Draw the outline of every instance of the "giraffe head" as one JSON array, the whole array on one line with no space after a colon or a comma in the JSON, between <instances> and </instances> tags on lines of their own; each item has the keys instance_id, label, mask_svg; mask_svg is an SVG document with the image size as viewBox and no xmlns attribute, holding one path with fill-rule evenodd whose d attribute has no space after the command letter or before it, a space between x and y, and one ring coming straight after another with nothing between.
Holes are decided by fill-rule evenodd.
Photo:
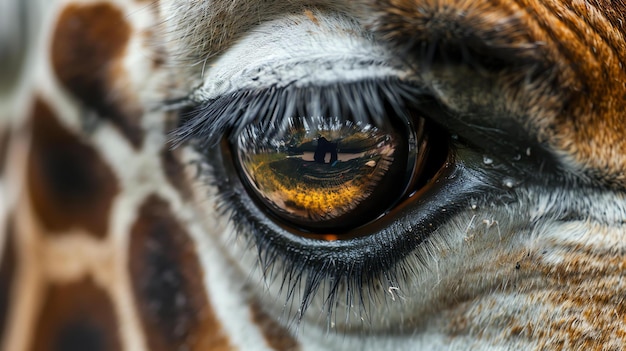
<instances>
[{"instance_id":1,"label":"giraffe head","mask_svg":"<svg viewBox=\"0 0 626 351\"><path fill-rule=\"evenodd\" d=\"M593 1L476 1L450 0L268 1L55 1L30 24L38 28L10 95L0 101L0 338L0 348L8 350L258 350L382 349L619 348L624 343L621 272L624 260L623 225L626 214L626 139L621 116L624 100L622 4Z\"/></svg>"}]
</instances>

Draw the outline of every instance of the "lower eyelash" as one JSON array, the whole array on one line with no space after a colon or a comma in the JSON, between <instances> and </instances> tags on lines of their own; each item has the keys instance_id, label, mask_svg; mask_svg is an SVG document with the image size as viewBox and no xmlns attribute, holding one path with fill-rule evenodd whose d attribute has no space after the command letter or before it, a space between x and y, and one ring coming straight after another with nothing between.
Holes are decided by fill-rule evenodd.
<instances>
[{"instance_id":1,"label":"lower eyelash","mask_svg":"<svg viewBox=\"0 0 626 351\"><path fill-rule=\"evenodd\" d=\"M300 323L303 317L316 295L321 291L324 301L324 306L328 325L332 322L334 316L334 307L339 303L344 303L347 307L355 304L360 316L364 314L366 303L363 292L381 280L378 272L385 270L383 274L385 281L380 285L398 286L399 279L396 278L396 270L392 267L377 266L375 270L361 263L356 263L351 267L342 267L331 261L321 265L312 263L310 257L302 256L295 254L286 255L267 238L274 238L269 229L262 224L248 218L239 198L231 192L232 195L222 194L220 202L228 209L223 213L229 216L231 223L235 224L236 234L250 233L252 238L249 242L249 249L255 250L258 257L259 266L266 284L279 284L279 294L285 298L284 305L286 314L294 318L293 322ZM340 292L345 291L342 302ZM385 262L384 257L378 262ZM371 297L376 294L366 294ZM294 314L294 304L297 311Z\"/></svg>"}]
</instances>

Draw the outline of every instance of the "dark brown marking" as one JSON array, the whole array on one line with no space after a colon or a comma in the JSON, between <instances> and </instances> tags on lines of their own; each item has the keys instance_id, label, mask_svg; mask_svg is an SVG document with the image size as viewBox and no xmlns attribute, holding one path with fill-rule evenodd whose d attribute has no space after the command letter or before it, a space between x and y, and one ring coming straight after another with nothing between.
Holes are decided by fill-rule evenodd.
<instances>
[{"instance_id":1,"label":"dark brown marking","mask_svg":"<svg viewBox=\"0 0 626 351\"><path fill-rule=\"evenodd\" d=\"M112 302L106 292L97 286L88 278L74 283L63 285L50 285L46 292L44 304L39 316L31 351L113 351L120 350L119 326L117 323Z\"/></svg>"},{"instance_id":2,"label":"dark brown marking","mask_svg":"<svg viewBox=\"0 0 626 351\"><path fill-rule=\"evenodd\" d=\"M222 332L220 323L216 318L206 295L203 283L204 275L193 243L185 230L174 217L165 201L153 195L146 199L140 209L138 218L132 227L129 266L135 299L150 350L159 351L184 349L195 350L230 350L229 341Z\"/></svg>"},{"instance_id":3,"label":"dark brown marking","mask_svg":"<svg viewBox=\"0 0 626 351\"><path fill-rule=\"evenodd\" d=\"M53 37L52 50L52 65L57 76L63 85L89 109L93 109L100 117L113 123L129 140L135 147L139 147L144 139L136 117L142 114L124 103L128 104L128 99L124 100L115 97L114 87L115 79L121 79L125 74L121 65L121 61L131 34L131 28L120 10L108 2L88 5L68 5L60 15Z\"/></svg>"},{"instance_id":4,"label":"dark brown marking","mask_svg":"<svg viewBox=\"0 0 626 351\"><path fill-rule=\"evenodd\" d=\"M32 118L32 146L28 161L27 181L33 208L45 227L52 232L60 232L75 227L83 228L98 237L104 237L108 230L109 213L112 201L119 190L118 182L110 169L104 162L96 151L62 126L46 103L41 100L36 100Z\"/></svg>"},{"instance_id":5,"label":"dark brown marking","mask_svg":"<svg viewBox=\"0 0 626 351\"><path fill-rule=\"evenodd\" d=\"M164 149L161 154L161 158L165 172L166 177L171 184L175 188L180 192L182 196L186 198L190 197L192 193L189 185L186 181L184 166L177 157L178 153L176 151L168 149Z\"/></svg>"},{"instance_id":6,"label":"dark brown marking","mask_svg":"<svg viewBox=\"0 0 626 351\"><path fill-rule=\"evenodd\" d=\"M4 233L6 236L3 250L0 262L0 345L3 344L4 335L6 332L7 324L10 311L9 307L10 303L9 302L14 281L17 264L16 249L15 245L13 220L9 219Z\"/></svg>"},{"instance_id":7,"label":"dark brown marking","mask_svg":"<svg viewBox=\"0 0 626 351\"><path fill-rule=\"evenodd\" d=\"M267 343L276 351L295 351L300 349L298 343L287 329L280 325L266 313L258 302L253 302L251 306L251 312L253 321L260 329Z\"/></svg>"}]
</instances>

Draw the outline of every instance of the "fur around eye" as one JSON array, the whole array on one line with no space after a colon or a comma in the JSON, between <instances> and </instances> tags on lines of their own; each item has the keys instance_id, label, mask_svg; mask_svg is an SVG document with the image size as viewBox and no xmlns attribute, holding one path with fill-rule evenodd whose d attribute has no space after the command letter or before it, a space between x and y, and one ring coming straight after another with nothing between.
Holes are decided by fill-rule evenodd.
<instances>
[{"instance_id":1,"label":"fur around eye","mask_svg":"<svg viewBox=\"0 0 626 351\"><path fill-rule=\"evenodd\" d=\"M428 127L413 116L420 103L418 89L399 81L365 81L357 84L267 91L263 93L243 92L202 104L185 116L186 122L173 136L195 144L198 151L211 166L204 179L219 189L220 207L235 227L238 236L248 243L246 250L259 257L257 264L250 264L262 273L265 283L278 289L272 293L285 298L284 313L300 322L312 303L326 310L328 323L340 313L356 313L363 319L371 307L367 300L380 299L376 306L389 298L388 287L402 287L407 277L424 268L420 262L434 243L440 240L434 232L444 218L467 206L471 192L461 190L469 187L477 191L487 186L471 176L469 181L461 174L472 174L462 163L457 163L454 149L449 146L450 138L437 127ZM268 209L269 202L260 200L251 187L261 188L262 179L249 180L250 172L257 172L264 161L244 166L240 164L247 148L238 144L243 139L261 150L279 149L292 136L284 126L314 123L362 126L357 128L374 128L388 122L396 112L433 140L428 144L420 137L409 134L398 141L429 148L434 151L427 156L411 151L414 157L426 157L410 173L405 187L416 186L396 201L404 204L398 209L391 208L382 212L374 223L354 229L343 227L332 221L318 233L300 227L310 219L300 219L300 225L294 226L292 221L278 218L277 209ZM288 113L338 113L350 116L349 125L345 120L320 118L293 119ZM334 241L344 232L350 234L339 241ZM415 172L422 174L420 179L412 179ZM408 125L400 124L393 127L402 130ZM310 127L301 130L320 133ZM311 100L313 95L321 100Z\"/></svg>"}]
</instances>

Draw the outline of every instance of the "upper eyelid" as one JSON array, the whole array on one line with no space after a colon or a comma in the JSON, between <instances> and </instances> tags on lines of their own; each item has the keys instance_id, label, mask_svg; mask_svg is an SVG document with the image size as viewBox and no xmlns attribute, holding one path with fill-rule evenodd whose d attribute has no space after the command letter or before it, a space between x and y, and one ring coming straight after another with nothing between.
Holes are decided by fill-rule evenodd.
<instances>
[{"instance_id":1,"label":"upper eyelid","mask_svg":"<svg viewBox=\"0 0 626 351\"><path fill-rule=\"evenodd\" d=\"M221 96L243 90L267 89L271 87L285 87L293 84L301 86L352 82L368 79L381 79L387 77L398 77L405 80L411 74L411 70L397 60L387 47L374 39L373 35L354 19L338 13L316 11L316 23L304 14L286 14L278 18L261 23L242 34L238 41L233 43L217 56L206 57L201 63L201 71L195 73L201 76L202 84L193 94L193 101L200 102L216 99Z\"/></svg>"},{"instance_id":2,"label":"upper eyelid","mask_svg":"<svg viewBox=\"0 0 626 351\"><path fill-rule=\"evenodd\" d=\"M319 86L315 85L306 87L289 86L282 88L273 87L260 90L244 90L221 96L215 99L196 104L182 114L183 120L180 126L169 135L175 145L191 139L199 140L202 145L217 144L228 130L235 134L251 123L259 123L265 125L276 123L290 117L339 117L357 122L380 124L384 123L385 109L389 105L395 114L408 116L409 110L408 105L416 103L424 90L408 82L395 78L365 80L352 83L339 83Z\"/></svg>"},{"instance_id":3,"label":"upper eyelid","mask_svg":"<svg viewBox=\"0 0 626 351\"><path fill-rule=\"evenodd\" d=\"M395 88L390 87L380 94L373 94L371 99L362 99L374 85L367 83L363 84L364 91L357 92L348 88L367 82L381 82L406 81L410 80L410 71L402 66L398 66L388 50L373 39L372 35L354 20L338 13L316 13L321 22L315 23L304 14L292 14L262 23L245 34L238 43L231 46L202 72L202 83L185 98L168 104L170 109L186 108L181 126L170 135L175 144L196 136L208 143L215 143L228 128L237 128L260 118L274 119L286 117L318 116L329 113L335 115L345 114L346 110L356 115L373 116L382 115L382 95L395 100L410 84L400 84ZM401 104L392 104L401 113Z\"/></svg>"},{"instance_id":4,"label":"upper eyelid","mask_svg":"<svg viewBox=\"0 0 626 351\"><path fill-rule=\"evenodd\" d=\"M392 66L389 60L379 57L360 55L356 55L338 60L334 57L323 57L291 59L283 61L270 62L256 66L248 67L231 75L226 75L221 72L210 72L204 79L205 83L190 94L190 99L196 102L203 102L215 99L221 96L243 90L259 90L275 88L286 88L290 86L303 87L319 85L327 85L337 83L347 83L370 79L384 79L388 77L396 77L402 79L408 79L409 72Z\"/></svg>"}]
</instances>

